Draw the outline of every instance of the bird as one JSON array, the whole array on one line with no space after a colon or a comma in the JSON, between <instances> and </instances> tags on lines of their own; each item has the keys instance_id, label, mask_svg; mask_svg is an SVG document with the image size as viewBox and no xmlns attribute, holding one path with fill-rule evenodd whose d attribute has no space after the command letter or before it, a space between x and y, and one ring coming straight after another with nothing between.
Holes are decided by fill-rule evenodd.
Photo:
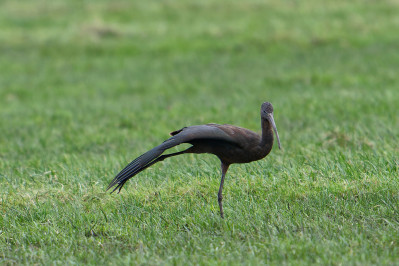
<instances>
[{"instance_id":1,"label":"bird","mask_svg":"<svg viewBox=\"0 0 399 266\"><path fill-rule=\"evenodd\" d=\"M218 201L221 218L224 218L223 205L222 201L223 199L222 193L225 177L230 165L246 163L262 159L268 155L272 149L274 141L273 130L277 139L279 149L281 149L280 141L273 114L273 105L269 102L264 102L261 106L261 127L262 131L261 135L245 128L227 124L209 124L188 126L170 133L171 137L159 145L148 151L132 161L116 175L107 188L107 191L116 186L111 192L112 193L119 188L118 194L126 182L131 178L152 165L167 158L183 154L191 153L198 154L206 153L216 155L219 159L221 163L221 179L218 194ZM166 150L184 143L192 144L189 148L175 153L163 154Z\"/></svg>"}]
</instances>

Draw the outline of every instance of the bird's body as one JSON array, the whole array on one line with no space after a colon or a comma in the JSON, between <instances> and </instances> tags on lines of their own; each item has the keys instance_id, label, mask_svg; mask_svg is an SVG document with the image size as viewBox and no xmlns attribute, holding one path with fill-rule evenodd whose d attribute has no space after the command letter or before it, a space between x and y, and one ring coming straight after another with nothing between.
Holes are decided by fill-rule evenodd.
<instances>
[{"instance_id":1,"label":"bird's body","mask_svg":"<svg viewBox=\"0 0 399 266\"><path fill-rule=\"evenodd\" d=\"M240 163L248 163L265 157L270 152L272 145L262 145L262 138L257 134L247 129L227 124L222 125L214 124L206 124L208 125L195 126L183 128L177 136L181 134L193 136L193 140L187 141L185 142L193 145L190 149L190 153L208 153L216 155L221 161L227 164ZM199 132L208 134L207 137L199 138L197 137ZM271 132L271 137L273 140L273 132Z\"/></svg>"},{"instance_id":2,"label":"bird's body","mask_svg":"<svg viewBox=\"0 0 399 266\"><path fill-rule=\"evenodd\" d=\"M114 190L121 189L127 180L155 163L163 160L169 157L187 153L208 153L216 155L221 160L222 176L218 197L221 215L223 218L222 197L222 192L225 175L230 165L236 163L246 163L262 159L269 154L272 148L274 139L273 130L275 130L280 148L280 144L273 117L273 106L269 103L263 103L261 110L261 116L262 134L261 136L247 129L231 125L208 124L185 127L179 130L171 132L171 137L156 147L137 158L124 168L114 179L107 188L109 189L115 185L117 185ZM163 155L163 151L184 143L193 145L184 151Z\"/></svg>"}]
</instances>

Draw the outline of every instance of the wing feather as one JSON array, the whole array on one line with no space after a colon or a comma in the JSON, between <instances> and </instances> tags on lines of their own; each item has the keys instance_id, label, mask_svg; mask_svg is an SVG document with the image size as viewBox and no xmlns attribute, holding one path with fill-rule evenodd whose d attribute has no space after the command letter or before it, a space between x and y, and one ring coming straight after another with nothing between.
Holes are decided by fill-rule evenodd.
<instances>
[{"instance_id":1,"label":"wing feather","mask_svg":"<svg viewBox=\"0 0 399 266\"><path fill-rule=\"evenodd\" d=\"M209 124L205 125L201 125L186 127L176 131L172 132L172 136L161 144L148 151L135 159L119 172L111 182L106 190L108 190L117 184L117 186L112 192L119 188L119 191L128 179L129 179L146 168L166 150L183 143L189 143L196 140L203 139L221 140L239 145L236 139L221 129L220 130L220 125L214 124Z\"/></svg>"}]
</instances>

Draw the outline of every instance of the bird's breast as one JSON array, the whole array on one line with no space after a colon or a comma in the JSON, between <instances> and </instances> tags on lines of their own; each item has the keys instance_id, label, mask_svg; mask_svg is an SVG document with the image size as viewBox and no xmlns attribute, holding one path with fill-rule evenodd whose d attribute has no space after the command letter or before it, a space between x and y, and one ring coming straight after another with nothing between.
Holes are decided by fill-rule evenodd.
<instances>
[{"instance_id":1,"label":"bird's breast","mask_svg":"<svg viewBox=\"0 0 399 266\"><path fill-rule=\"evenodd\" d=\"M192 152L195 153L208 153L216 155L220 160L224 162L229 164L238 163L246 163L254 161L259 160L265 157L269 152L258 145L253 144L246 146L239 146L235 144L226 142L214 141L204 141L195 141L190 143L193 145Z\"/></svg>"}]
</instances>

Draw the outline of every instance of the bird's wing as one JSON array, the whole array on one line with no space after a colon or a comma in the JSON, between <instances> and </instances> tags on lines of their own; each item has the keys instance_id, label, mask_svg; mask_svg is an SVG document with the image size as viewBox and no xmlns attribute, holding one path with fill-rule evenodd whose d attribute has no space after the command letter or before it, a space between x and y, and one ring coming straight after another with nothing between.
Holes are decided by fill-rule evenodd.
<instances>
[{"instance_id":1,"label":"bird's wing","mask_svg":"<svg viewBox=\"0 0 399 266\"><path fill-rule=\"evenodd\" d=\"M145 166L149 164L163 153L165 149L161 149L162 144L158 146L148 151L135 159L131 162L124 168L118 173L108 186L107 189L108 190L115 185L118 184L114 190L111 192L113 192L119 188L119 193L123 186L126 181L135 175L147 167Z\"/></svg>"},{"instance_id":2,"label":"bird's wing","mask_svg":"<svg viewBox=\"0 0 399 266\"><path fill-rule=\"evenodd\" d=\"M165 146L169 146L168 143L172 144L172 147L182 143L189 143L192 141L202 139L207 139L218 140L240 145L238 139L232 134L228 131L224 130L225 125L211 124L207 124L205 125L200 125L185 127L179 130L170 133L172 137L165 141Z\"/></svg>"},{"instance_id":3,"label":"bird's wing","mask_svg":"<svg viewBox=\"0 0 399 266\"><path fill-rule=\"evenodd\" d=\"M210 124L206 125L201 125L186 127L171 133L172 137L168 139L161 144L143 154L131 162L121 171L115 177L108 186L107 190L116 185L118 186L113 191L119 188L119 191L127 180L146 168L166 150L183 143L189 143L192 141L202 139L209 139L225 141L239 145L239 143L234 138L224 131L220 129L220 125L214 124Z\"/></svg>"}]
</instances>

